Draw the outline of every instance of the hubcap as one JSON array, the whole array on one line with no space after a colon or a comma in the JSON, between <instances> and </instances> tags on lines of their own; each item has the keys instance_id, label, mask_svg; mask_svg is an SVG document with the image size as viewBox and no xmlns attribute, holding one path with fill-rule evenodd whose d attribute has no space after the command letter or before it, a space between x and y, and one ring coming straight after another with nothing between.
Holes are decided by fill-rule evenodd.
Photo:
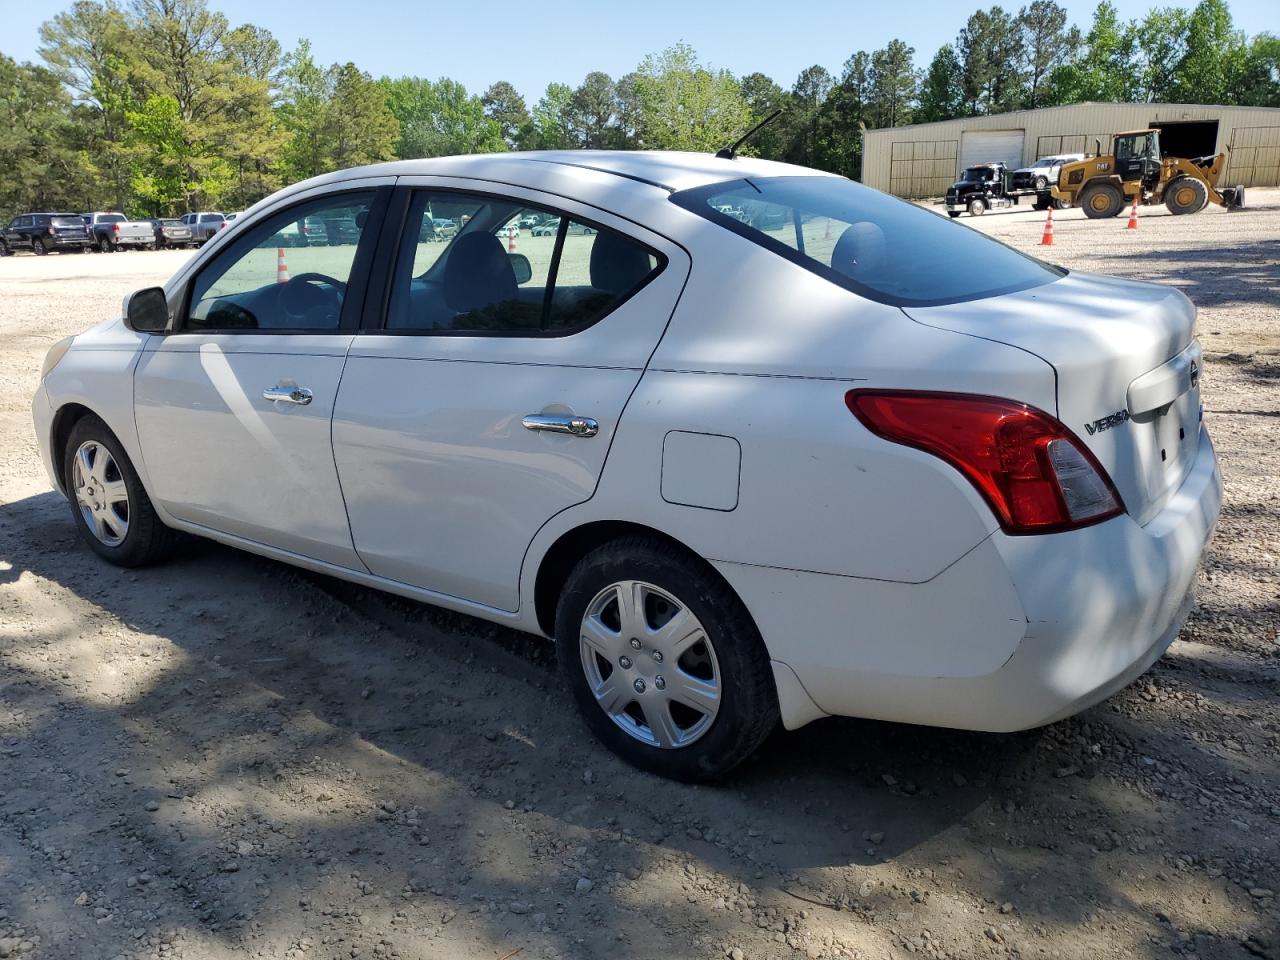
<instances>
[{"instance_id":1,"label":"hubcap","mask_svg":"<svg viewBox=\"0 0 1280 960\"><path fill-rule=\"evenodd\" d=\"M643 743L665 749L686 747L705 735L716 718L722 697L722 680L712 642L700 622L682 602L661 588L639 581L621 581L602 590L587 607L580 629L580 658L588 684L599 706L619 728ZM643 651L649 655L632 657L631 651Z\"/></svg>"},{"instance_id":2,"label":"hubcap","mask_svg":"<svg viewBox=\"0 0 1280 960\"><path fill-rule=\"evenodd\" d=\"M88 528L99 541L108 546L116 546L123 542L128 532L130 512L127 488L121 471L108 449L97 441L89 440L80 445L76 452L73 463L72 485L77 504Z\"/></svg>"}]
</instances>

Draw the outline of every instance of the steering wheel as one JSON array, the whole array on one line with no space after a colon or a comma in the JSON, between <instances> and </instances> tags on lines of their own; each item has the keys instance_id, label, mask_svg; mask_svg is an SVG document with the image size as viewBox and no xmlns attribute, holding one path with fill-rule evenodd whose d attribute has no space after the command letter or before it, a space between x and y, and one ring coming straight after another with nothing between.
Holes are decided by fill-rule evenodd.
<instances>
[{"instance_id":1,"label":"steering wheel","mask_svg":"<svg viewBox=\"0 0 1280 960\"><path fill-rule=\"evenodd\" d=\"M307 272L294 276L281 287L278 303L287 316L299 326L318 329L337 328L347 284L323 273Z\"/></svg>"}]
</instances>

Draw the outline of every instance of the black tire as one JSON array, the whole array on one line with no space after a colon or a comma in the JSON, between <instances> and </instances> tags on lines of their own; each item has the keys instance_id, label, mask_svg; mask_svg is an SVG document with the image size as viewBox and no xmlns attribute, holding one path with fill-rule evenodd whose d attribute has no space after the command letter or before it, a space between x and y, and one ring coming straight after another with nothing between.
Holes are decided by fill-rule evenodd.
<instances>
[{"instance_id":1,"label":"black tire","mask_svg":"<svg viewBox=\"0 0 1280 960\"><path fill-rule=\"evenodd\" d=\"M7 244L2 240L0 240L0 258L11 256L11 252Z\"/></svg>"},{"instance_id":2,"label":"black tire","mask_svg":"<svg viewBox=\"0 0 1280 960\"><path fill-rule=\"evenodd\" d=\"M1124 208L1124 197L1120 189L1111 184L1093 184L1086 187L1080 197L1080 205L1089 219L1104 219L1114 217Z\"/></svg>"},{"instance_id":3,"label":"black tire","mask_svg":"<svg viewBox=\"0 0 1280 960\"><path fill-rule=\"evenodd\" d=\"M1169 183L1164 192L1164 200L1167 208L1173 215L1186 215L1198 212L1208 203L1208 192L1204 183L1192 177L1180 176Z\"/></svg>"},{"instance_id":4,"label":"black tire","mask_svg":"<svg viewBox=\"0 0 1280 960\"><path fill-rule=\"evenodd\" d=\"M116 246L106 234L99 236L97 245L100 252L107 253L115 252Z\"/></svg>"},{"instance_id":5,"label":"black tire","mask_svg":"<svg viewBox=\"0 0 1280 960\"><path fill-rule=\"evenodd\" d=\"M1048 187L1048 181L1046 177L1042 176L1036 176L1034 183L1035 189L1038 191L1045 191Z\"/></svg>"},{"instance_id":6,"label":"black tire","mask_svg":"<svg viewBox=\"0 0 1280 960\"><path fill-rule=\"evenodd\" d=\"M947 211L948 216L953 219L961 217L961 211Z\"/></svg>"},{"instance_id":7,"label":"black tire","mask_svg":"<svg viewBox=\"0 0 1280 960\"><path fill-rule=\"evenodd\" d=\"M1071 202L1065 199L1053 199L1052 204L1053 208L1059 210L1071 208Z\"/></svg>"},{"instance_id":8,"label":"black tire","mask_svg":"<svg viewBox=\"0 0 1280 960\"><path fill-rule=\"evenodd\" d=\"M49 250L48 245L46 240L42 238L32 238L31 245L33 254L40 256L44 256L48 254Z\"/></svg>"},{"instance_id":9,"label":"black tire","mask_svg":"<svg viewBox=\"0 0 1280 960\"><path fill-rule=\"evenodd\" d=\"M985 200L979 198L975 198L968 201L967 207L968 211L971 216L981 216L986 213L988 206Z\"/></svg>"},{"instance_id":10,"label":"black tire","mask_svg":"<svg viewBox=\"0 0 1280 960\"><path fill-rule=\"evenodd\" d=\"M1037 196L1033 204L1033 209L1037 211L1042 211L1046 210L1050 207L1051 203L1049 199L1039 196Z\"/></svg>"},{"instance_id":11,"label":"black tire","mask_svg":"<svg viewBox=\"0 0 1280 960\"><path fill-rule=\"evenodd\" d=\"M157 515L148 495L121 444L104 422L94 414L83 416L72 428L66 447L62 452L63 476L74 521L82 536L92 550L105 560L122 567L140 567L162 561L170 555L180 535L164 525ZM126 487L128 498L127 530L120 543L113 545L103 542L91 529L79 506L74 485L73 462L80 447L91 440L107 448Z\"/></svg>"},{"instance_id":12,"label":"black tire","mask_svg":"<svg viewBox=\"0 0 1280 960\"><path fill-rule=\"evenodd\" d=\"M707 782L719 779L751 755L778 725L779 711L769 655L755 625L740 600L705 562L662 540L639 536L617 539L594 550L576 565L561 594L556 615L557 656L562 673L587 725L604 744L629 763L648 772L686 782ZM621 728L597 702L587 678L580 649L581 625L589 604L609 586L622 581L641 581L671 595L701 622L718 666L721 694L717 712L706 731L686 746L665 749L643 742Z\"/></svg>"}]
</instances>

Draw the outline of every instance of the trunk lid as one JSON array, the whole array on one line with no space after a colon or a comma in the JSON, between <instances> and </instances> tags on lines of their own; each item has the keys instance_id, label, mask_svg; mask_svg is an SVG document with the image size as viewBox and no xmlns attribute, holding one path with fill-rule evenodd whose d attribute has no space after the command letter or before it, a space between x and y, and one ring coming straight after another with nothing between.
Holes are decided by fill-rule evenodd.
<instances>
[{"instance_id":1,"label":"trunk lid","mask_svg":"<svg viewBox=\"0 0 1280 960\"><path fill-rule=\"evenodd\" d=\"M1195 307L1174 288L1114 278L1073 273L1049 284L998 297L943 306L903 308L913 321L1006 343L1041 357L1056 370L1057 415L1106 468L1131 516L1145 524L1181 484L1195 460L1201 431L1200 374L1202 363L1199 344L1194 338Z\"/></svg>"}]
</instances>

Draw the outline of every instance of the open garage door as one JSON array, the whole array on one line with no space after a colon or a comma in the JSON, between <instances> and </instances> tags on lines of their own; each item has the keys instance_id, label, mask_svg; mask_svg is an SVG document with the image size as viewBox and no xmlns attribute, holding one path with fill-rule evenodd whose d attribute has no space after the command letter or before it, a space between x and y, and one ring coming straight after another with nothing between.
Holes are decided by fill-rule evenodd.
<instances>
[{"instance_id":1,"label":"open garage door","mask_svg":"<svg viewBox=\"0 0 1280 960\"><path fill-rule=\"evenodd\" d=\"M970 130L963 133L961 142L960 161L960 169L984 163L1003 161L1012 170L1023 166L1024 130Z\"/></svg>"}]
</instances>

